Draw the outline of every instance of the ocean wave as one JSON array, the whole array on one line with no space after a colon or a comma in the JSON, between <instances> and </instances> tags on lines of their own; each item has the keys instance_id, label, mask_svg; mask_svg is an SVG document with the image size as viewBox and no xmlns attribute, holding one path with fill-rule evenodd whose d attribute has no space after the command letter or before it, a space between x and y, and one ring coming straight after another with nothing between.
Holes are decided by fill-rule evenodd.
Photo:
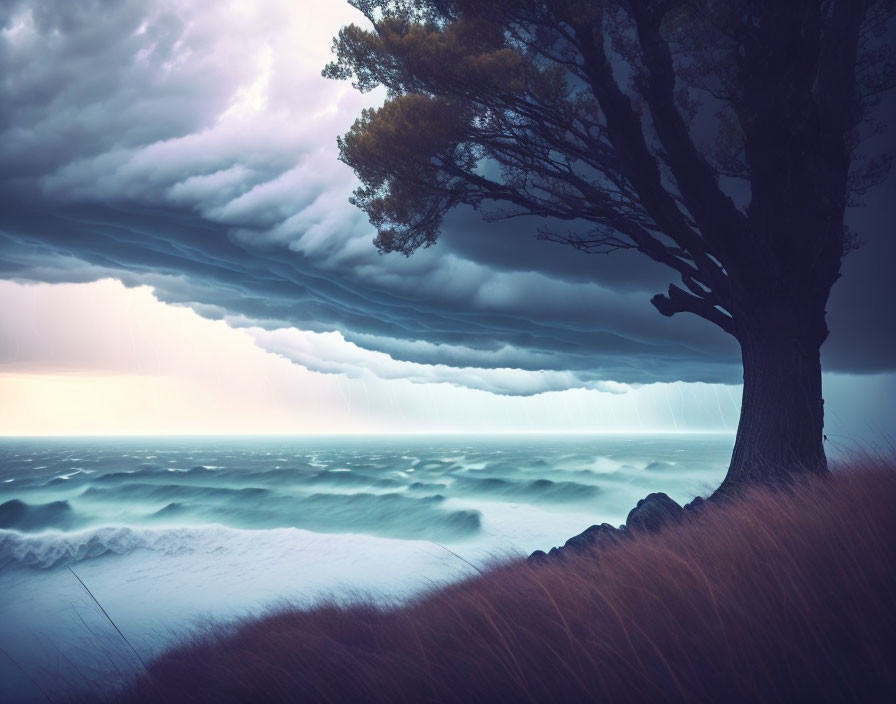
<instances>
[{"instance_id":1,"label":"ocean wave","mask_svg":"<svg viewBox=\"0 0 896 704\"><path fill-rule=\"evenodd\" d=\"M466 471L478 474L494 474L498 475L511 474L518 474L522 471L519 466L515 463L504 461L487 462L482 466L470 466L466 468Z\"/></svg>"},{"instance_id":2,"label":"ocean wave","mask_svg":"<svg viewBox=\"0 0 896 704\"><path fill-rule=\"evenodd\" d=\"M492 477L481 478L469 476L457 477L457 489L466 493L517 501L522 500L536 502L572 502L592 499L601 492L596 486L569 481L554 481L542 478L533 480L521 481L506 478Z\"/></svg>"},{"instance_id":3,"label":"ocean wave","mask_svg":"<svg viewBox=\"0 0 896 704\"><path fill-rule=\"evenodd\" d=\"M427 539L439 541L468 538L481 529L481 515L479 511L467 509L450 510L442 507L446 497L440 493L414 497L403 493L319 493L314 494L261 496L252 501L241 500L221 502L200 494L187 498L181 497L146 515L147 519L156 522L218 523L241 529L297 528L323 533L360 532L382 537L410 539Z\"/></svg>"},{"instance_id":4,"label":"ocean wave","mask_svg":"<svg viewBox=\"0 0 896 704\"><path fill-rule=\"evenodd\" d=\"M448 485L444 483L415 481L407 486L409 491L418 492L426 492L433 491L440 492L445 491L448 487Z\"/></svg>"},{"instance_id":5,"label":"ocean wave","mask_svg":"<svg viewBox=\"0 0 896 704\"><path fill-rule=\"evenodd\" d=\"M29 504L18 499L12 499L0 505L0 529L14 529L26 532L50 528L67 529L74 527L83 521L76 515L68 501L55 501L43 504Z\"/></svg>"},{"instance_id":6,"label":"ocean wave","mask_svg":"<svg viewBox=\"0 0 896 704\"><path fill-rule=\"evenodd\" d=\"M218 562L224 553L235 560L248 559L262 562L282 556L297 547L319 553L322 545L329 546L324 552L332 551L332 546L341 546L340 551L380 549L389 544L399 545L406 540L383 542L384 538L361 533L343 532L329 534L290 527L266 529L241 529L218 524L157 527L140 527L112 525L66 532L56 530L27 534L12 530L0 529L0 572L15 565L38 569L50 569L106 556L123 556L143 549L168 556L191 555L190 560L205 554ZM459 534L480 530L480 515L474 511L456 511L445 514L442 528L450 526ZM422 539L422 535L411 542Z\"/></svg>"},{"instance_id":7,"label":"ocean wave","mask_svg":"<svg viewBox=\"0 0 896 704\"><path fill-rule=\"evenodd\" d=\"M264 506L271 516L266 517L255 510L245 516L252 525L267 520L285 522L296 527L322 532L359 531L383 537L428 539L437 541L466 538L478 532L481 526L481 515L479 511L466 509L450 510L443 507L445 496L441 494L413 497L399 492L385 493L360 492L351 494L317 493L301 497L278 497Z\"/></svg>"},{"instance_id":8,"label":"ocean wave","mask_svg":"<svg viewBox=\"0 0 896 704\"><path fill-rule=\"evenodd\" d=\"M241 500L261 498L273 494L270 490L258 487L232 488L228 487L214 487L189 484L161 484L145 482L136 482L112 487L100 487L94 486L86 488L81 495L87 497L105 499L144 500L167 500L189 498L204 498Z\"/></svg>"},{"instance_id":9,"label":"ocean wave","mask_svg":"<svg viewBox=\"0 0 896 704\"><path fill-rule=\"evenodd\" d=\"M18 564L40 568L48 568L109 554L124 554L143 548L174 554L195 549L203 544L208 544L211 536L209 529L172 528L168 529L135 528L123 526L108 526L67 533L51 532L27 535L13 531L0 530L0 569L10 564ZM222 527L214 527L211 532L220 537Z\"/></svg>"},{"instance_id":10,"label":"ocean wave","mask_svg":"<svg viewBox=\"0 0 896 704\"><path fill-rule=\"evenodd\" d=\"M670 471L675 469L674 463L667 462L663 461L656 460L647 464L644 469L649 471L656 470Z\"/></svg>"}]
</instances>

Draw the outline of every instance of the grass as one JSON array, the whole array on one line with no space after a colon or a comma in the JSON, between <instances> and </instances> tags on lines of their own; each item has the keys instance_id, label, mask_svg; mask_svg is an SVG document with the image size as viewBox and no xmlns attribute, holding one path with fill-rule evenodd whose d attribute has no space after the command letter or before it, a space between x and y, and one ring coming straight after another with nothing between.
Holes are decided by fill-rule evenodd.
<instances>
[{"instance_id":1,"label":"grass","mask_svg":"<svg viewBox=\"0 0 896 704\"><path fill-rule=\"evenodd\" d=\"M434 590L403 606L386 608L369 604L323 605L308 610L282 609L263 618L213 630L170 651L149 665L148 673L117 697L119 702L596 702L859 702L896 701L896 470L891 463L866 459L863 466L799 484L789 491L751 490L734 502L711 506L697 516L653 535L642 535L611 548L536 567L519 561L500 565L466 581Z\"/></svg>"}]
</instances>

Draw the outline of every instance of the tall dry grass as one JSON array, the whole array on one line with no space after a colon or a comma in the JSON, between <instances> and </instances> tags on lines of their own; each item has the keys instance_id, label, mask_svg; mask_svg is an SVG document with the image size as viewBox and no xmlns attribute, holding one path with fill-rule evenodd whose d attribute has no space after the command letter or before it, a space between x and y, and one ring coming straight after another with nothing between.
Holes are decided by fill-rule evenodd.
<instances>
[{"instance_id":1,"label":"tall dry grass","mask_svg":"<svg viewBox=\"0 0 896 704\"><path fill-rule=\"evenodd\" d=\"M785 491L753 490L731 504L710 506L702 514L654 535L643 535L606 550L540 566L520 562L503 565L468 581L432 592L401 608L321 606L312 610L285 610L181 646L150 665L149 674L120 696L123 702L801 702L896 702L896 468L870 460L825 480L815 479Z\"/></svg>"}]
</instances>

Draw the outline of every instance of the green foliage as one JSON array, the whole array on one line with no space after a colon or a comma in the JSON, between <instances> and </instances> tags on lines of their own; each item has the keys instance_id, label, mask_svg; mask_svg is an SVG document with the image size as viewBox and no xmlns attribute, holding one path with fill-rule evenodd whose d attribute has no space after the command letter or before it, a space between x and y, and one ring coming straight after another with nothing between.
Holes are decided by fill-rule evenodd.
<instances>
[{"instance_id":1,"label":"green foliage","mask_svg":"<svg viewBox=\"0 0 896 704\"><path fill-rule=\"evenodd\" d=\"M892 54L866 39L869 25L879 33L893 15L893 3L818 0L802 3L755 3L744 0L494 0L354 0L370 27L345 26L333 42L335 57L322 74L338 80L352 79L359 91L384 86L388 97L382 108L365 111L340 142L340 158L352 167L362 182L352 198L378 230L377 248L409 254L436 241L444 214L454 206L500 204L502 216L528 214L573 222L583 233L560 235L544 230L540 236L594 253L634 248L677 272L684 284L653 300L663 315L692 312L735 334L740 304L733 298L747 290L798 288L826 293L837 277L844 248L843 216L850 180L861 189L885 176L887 159L871 162L865 179L849 175L855 128L890 73L870 70ZM736 205L720 185L719 175L749 180L753 199L748 210Z\"/></svg>"},{"instance_id":2,"label":"green foliage","mask_svg":"<svg viewBox=\"0 0 896 704\"><path fill-rule=\"evenodd\" d=\"M380 85L386 87L388 98L383 108L365 111L339 143L341 160L352 166L362 183L351 201L365 210L378 230L377 245L381 252L398 251L408 255L419 247L434 244L443 215L457 203L479 204L486 181L480 181L476 189L469 176L488 155L482 137L489 131L500 134L498 122L506 113L504 105L530 90L556 102L564 92L564 78L557 66L535 67L522 46L509 43L504 26L492 16L470 10L458 15L461 3L453 5L448 14L438 12L434 3L356 3L374 23L373 31L353 25L343 28L332 46L337 59L326 66L322 75L336 79L354 78L354 87L367 92Z\"/></svg>"},{"instance_id":3,"label":"green foliage","mask_svg":"<svg viewBox=\"0 0 896 704\"><path fill-rule=\"evenodd\" d=\"M375 31L364 30L354 25L343 28L333 43L338 59L324 68L323 75L330 78L345 79L355 76L355 87L362 91L368 91L381 84L386 86L392 96L408 92L450 91L470 89L502 91L521 89L522 56L503 46L504 40L500 27L481 18L466 18L447 24L409 22L406 17L389 15L380 20Z\"/></svg>"},{"instance_id":4,"label":"green foliage","mask_svg":"<svg viewBox=\"0 0 896 704\"><path fill-rule=\"evenodd\" d=\"M341 159L354 168L363 185L355 193L352 202L366 211L379 232L376 244L381 251L401 251L409 255L414 249L434 243L443 214L462 197L463 186L447 172L432 168L434 164L451 162L470 169L476 164L472 150L465 140L473 114L470 106L451 99L412 93L391 98L381 109L367 109L339 143Z\"/></svg>"}]
</instances>

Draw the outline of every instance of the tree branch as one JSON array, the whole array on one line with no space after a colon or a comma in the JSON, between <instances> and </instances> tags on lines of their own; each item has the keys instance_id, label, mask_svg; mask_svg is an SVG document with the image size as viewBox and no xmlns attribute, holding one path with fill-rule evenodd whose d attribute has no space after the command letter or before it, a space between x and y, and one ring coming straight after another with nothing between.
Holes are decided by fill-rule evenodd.
<instances>
[{"instance_id":1,"label":"tree branch","mask_svg":"<svg viewBox=\"0 0 896 704\"><path fill-rule=\"evenodd\" d=\"M710 253L724 264L727 259L724 253L709 250L707 241L693 230L671 194L663 187L658 164L647 145L640 117L634 110L629 99L620 88L614 77L604 49L599 26L583 25L572 19L568 22L574 27L576 40L582 53L585 71L589 77L591 87L606 117L607 133L619 156L619 166L633 186L645 208L661 230L690 254L703 280L723 297L727 297L728 283L726 273L706 255Z\"/></svg>"},{"instance_id":2,"label":"tree branch","mask_svg":"<svg viewBox=\"0 0 896 704\"><path fill-rule=\"evenodd\" d=\"M675 87L676 77L671 53L668 44L659 33L662 15L649 8L646 0L633 0L630 5L642 51L642 58L647 69L644 94L653 117L653 123L684 201L698 226L702 236L720 255L720 259L727 264L733 251L742 256L750 247L746 234L746 218L719 186L714 171L698 152L675 101Z\"/></svg>"},{"instance_id":3,"label":"tree branch","mask_svg":"<svg viewBox=\"0 0 896 704\"><path fill-rule=\"evenodd\" d=\"M668 317L681 312L690 312L715 324L730 334L735 335L734 321L732 317L721 310L709 299L687 293L682 289L673 284L669 286L668 295L657 294L650 301L661 314Z\"/></svg>"}]
</instances>

